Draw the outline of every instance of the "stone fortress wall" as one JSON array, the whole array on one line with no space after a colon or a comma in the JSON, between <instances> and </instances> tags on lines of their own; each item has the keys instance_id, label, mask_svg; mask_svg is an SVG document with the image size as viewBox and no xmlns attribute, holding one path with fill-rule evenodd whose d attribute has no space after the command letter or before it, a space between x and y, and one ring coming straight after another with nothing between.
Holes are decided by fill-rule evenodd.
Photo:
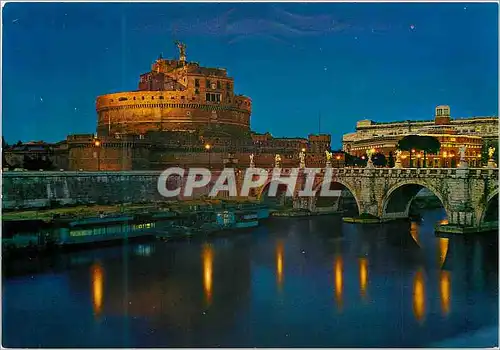
<instances>
[{"instance_id":1,"label":"stone fortress wall","mask_svg":"<svg viewBox=\"0 0 500 350\"><path fill-rule=\"evenodd\" d=\"M137 91L104 95L97 98L96 107L98 118L97 132L101 135L110 135L118 133L129 133L142 134L151 130L196 130L209 124L233 126L245 130L250 130L251 99L247 97L241 96L236 96L229 102L221 101L221 103L206 101L206 96L200 94L196 95L183 91Z\"/></svg>"}]
</instances>

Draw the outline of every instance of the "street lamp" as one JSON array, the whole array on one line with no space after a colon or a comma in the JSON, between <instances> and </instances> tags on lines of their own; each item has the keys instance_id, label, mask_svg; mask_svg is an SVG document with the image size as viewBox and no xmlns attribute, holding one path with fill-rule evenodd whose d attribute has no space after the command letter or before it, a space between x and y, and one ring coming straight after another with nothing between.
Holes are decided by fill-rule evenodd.
<instances>
[{"instance_id":1,"label":"street lamp","mask_svg":"<svg viewBox=\"0 0 500 350\"><path fill-rule=\"evenodd\" d=\"M336 157L337 164L336 164L339 169L340 167L340 162L339 161L341 157L338 155Z\"/></svg>"},{"instance_id":2,"label":"street lamp","mask_svg":"<svg viewBox=\"0 0 500 350\"><path fill-rule=\"evenodd\" d=\"M211 154L210 149L211 151L211 145L209 144L205 144L205 148L208 153L209 157L209 169L211 169Z\"/></svg>"},{"instance_id":3,"label":"street lamp","mask_svg":"<svg viewBox=\"0 0 500 350\"><path fill-rule=\"evenodd\" d=\"M101 141L97 139L94 140L94 145L97 149L97 170L100 171L100 151Z\"/></svg>"}]
</instances>

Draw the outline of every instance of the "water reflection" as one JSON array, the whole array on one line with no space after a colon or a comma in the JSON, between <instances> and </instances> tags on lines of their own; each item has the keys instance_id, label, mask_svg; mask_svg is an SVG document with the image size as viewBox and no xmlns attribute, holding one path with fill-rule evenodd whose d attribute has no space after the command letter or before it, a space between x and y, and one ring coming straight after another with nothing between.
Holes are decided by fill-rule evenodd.
<instances>
[{"instance_id":1,"label":"water reflection","mask_svg":"<svg viewBox=\"0 0 500 350\"><path fill-rule=\"evenodd\" d=\"M95 318L99 318L102 312L103 296L103 285L104 273L103 268L100 263L96 263L91 266L92 291L92 297L93 309Z\"/></svg>"},{"instance_id":2,"label":"water reflection","mask_svg":"<svg viewBox=\"0 0 500 350\"><path fill-rule=\"evenodd\" d=\"M360 259L359 260L359 269L360 289L360 294L362 299L365 300L366 298L367 283L368 277L368 273L367 260L366 258L362 258Z\"/></svg>"},{"instance_id":3,"label":"water reflection","mask_svg":"<svg viewBox=\"0 0 500 350\"><path fill-rule=\"evenodd\" d=\"M438 249L439 257L439 268L442 268L446 259L447 253L448 252L449 240L448 238L439 238L438 244L439 246L439 251Z\"/></svg>"},{"instance_id":4,"label":"water reflection","mask_svg":"<svg viewBox=\"0 0 500 350\"><path fill-rule=\"evenodd\" d=\"M278 240L276 243L276 268L277 280L278 288L281 290L283 282L283 270L284 250L283 240Z\"/></svg>"},{"instance_id":5,"label":"water reflection","mask_svg":"<svg viewBox=\"0 0 500 350\"><path fill-rule=\"evenodd\" d=\"M451 282L450 273L451 272L442 270L440 273L440 282L439 280L440 290L441 310L443 315L446 316L449 314L450 310L450 304L451 286Z\"/></svg>"},{"instance_id":6,"label":"water reflection","mask_svg":"<svg viewBox=\"0 0 500 350\"><path fill-rule=\"evenodd\" d=\"M210 305L212 300L212 288L213 266L213 249L211 245L204 243L202 252L203 274L203 278L204 290L207 304Z\"/></svg>"},{"instance_id":7,"label":"water reflection","mask_svg":"<svg viewBox=\"0 0 500 350\"><path fill-rule=\"evenodd\" d=\"M417 321L423 324L425 317L425 306L426 308L425 301L425 278L424 274L423 269L419 269L416 273L414 277L413 290L413 307L414 315Z\"/></svg>"},{"instance_id":8,"label":"water reflection","mask_svg":"<svg viewBox=\"0 0 500 350\"><path fill-rule=\"evenodd\" d=\"M343 291L343 261L341 256L337 256L335 259L334 263L334 267L335 289L335 297L338 309L341 310L343 305L343 295L342 297Z\"/></svg>"},{"instance_id":9,"label":"water reflection","mask_svg":"<svg viewBox=\"0 0 500 350\"><path fill-rule=\"evenodd\" d=\"M421 244L419 240L419 227L417 223L417 222L412 221L410 225L410 233L415 242L420 246L421 246Z\"/></svg>"}]
</instances>

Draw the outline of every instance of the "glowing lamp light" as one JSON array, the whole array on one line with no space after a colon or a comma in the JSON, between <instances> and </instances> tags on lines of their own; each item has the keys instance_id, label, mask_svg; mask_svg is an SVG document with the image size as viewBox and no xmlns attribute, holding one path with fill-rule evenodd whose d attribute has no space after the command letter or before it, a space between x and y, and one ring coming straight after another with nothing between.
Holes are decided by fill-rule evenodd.
<instances>
[{"instance_id":1,"label":"glowing lamp light","mask_svg":"<svg viewBox=\"0 0 500 350\"><path fill-rule=\"evenodd\" d=\"M210 144L206 144L205 147L206 150L210 150L211 149L211 145Z\"/></svg>"},{"instance_id":2,"label":"glowing lamp light","mask_svg":"<svg viewBox=\"0 0 500 350\"><path fill-rule=\"evenodd\" d=\"M340 156L337 155L336 158L338 160L340 160Z\"/></svg>"},{"instance_id":3,"label":"glowing lamp light","mask_svg":"<svg viewBox=\"0 0 500 350\"><path fill-rule=\"evenodd\" d=\"M304 148L302 148L301 151L304 152L307 150Z\"/></svg>"},{"instance_id":4,"label":"glowing lamp light","mask_svg":"<svg viewBox=\"0 0 500 350\"><path fill-rule=\"evenodd\" d=\"M363 161L365 158L364 154L361 158Z\"/></svg>"},{"instance_id":5,"label":"glowing lamp light","mask_svg":"<svg viewBox=\"0 0 500 350\"><path fill-rule=\"evenodd\" d=\"M412 149L412 153L415 153L415 149Z\"/></svg>"},{"instance_id":6,"label":"glowing lamp light","mask_svg":"<svg viewBox=\"0 0 500 350\"><path fill-rule=\"evenodd\" d=\"M95 146L98 147L102 144L101 143L99 140L95 140L94 143Z\"/></svg>"},{"instance_id":7,"label":"glowing lamp light","mask_svg":"<svg viewBox=\"0 0 500 350\"><path fill-rule=\"evenodd\" d=\"M419 154L418 153L417 158L421 158L421 154Z\"/></svg>"}]
</instances>

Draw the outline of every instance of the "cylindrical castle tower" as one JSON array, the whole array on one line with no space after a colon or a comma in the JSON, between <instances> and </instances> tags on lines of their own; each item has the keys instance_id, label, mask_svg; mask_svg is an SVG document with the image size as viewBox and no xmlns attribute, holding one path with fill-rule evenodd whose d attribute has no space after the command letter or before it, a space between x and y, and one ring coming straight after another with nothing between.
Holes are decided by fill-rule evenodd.
<instances>
[{"instance_id":1,"label":"cylindrical castle tower","mask_svg":"<svg viewBox=\"0 0 500 350\"><path fill-rule=\"evenodd\" d=\"M98 135L135 134L143 134L149 131L193 131L215 126L222 132L232 134L237 134L250 131L251 99L240 95L234 95L234 85L233 78L228 77L225 69L200 67L198 63L185 61L185 45L177 42L180 52L180 60L166 60L160 56L152 66L151 71L140 76L139 91L116 93L99 96L96 101L96 108L98 117L97 126Z\"/></svg>"}]
</instances>

